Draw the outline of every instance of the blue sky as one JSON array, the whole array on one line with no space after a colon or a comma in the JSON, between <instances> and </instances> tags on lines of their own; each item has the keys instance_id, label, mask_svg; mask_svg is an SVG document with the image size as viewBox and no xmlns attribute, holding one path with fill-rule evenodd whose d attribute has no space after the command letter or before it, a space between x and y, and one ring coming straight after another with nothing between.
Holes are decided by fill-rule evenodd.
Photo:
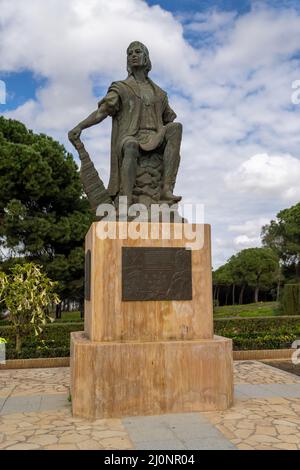
<instances>
[{"instance_id":1,"label":"blue sky","mask_svg":"<svg viewBox=\"0 0 300 470\"><path fill-rule=\"evenodd\" d=\"M163 0L159 1L155 0L147 0L147 3L152 6L155 5L159 5L163 8L171 12L177 13L180 12L191 12L191 13L200 11L204 12L212 8L216 8L222 11L236 11L239 13L244 13L248 11L251 7L251 0L221 0L217 1L205 0Z\"/></svg>"},{"instance_id":2,"label":"blue sky","mask_svg":"<svg viewBox=\"0 0 300 470\"><path fill-rule=\"evenodd\" d=\"M30 99L35 99L37 90L45 85L46 79L41 77L37 77L33 72L28 70L24 71L10 73L8 72L4 73L0 73L0 79L4 81L6 85L6 90L7 94L6 99L6 105L0 105L0 111L12 110L18 107L23 104Z\"/></svg>"},{"instance_id":3,"label":"blue sky","mask_svg":"<svg viewBox=\"0 0 300 470\"><path fill-rule=\"evenodd\" d=\"M153 68L150 76L168 92L170 102L183 126L182 161L175 192L183 195L184 201L204 204L206 221L212 225L214 266L218 266L239 249L260 245L260 227L274 217L278 211L299 201L300 155L299 104L292 103L292 84L300 79L300 2L292 0L253 1L165 0L114 0L110 2L99 0L51 0L46 2L27 0L26 4L17 0L0 0L2 26L0 30L0 78L6 82L8 103L0 106L0 113L23 122L36 132L44 132L59 140L76 156L67 139L67 131L91 112L112 81L126 78L126 48L130 41L139 39L149 47ZM109 178L110 124L108 120L84 133L85 142L104 181Z\"/></svg>"}]
</instances>

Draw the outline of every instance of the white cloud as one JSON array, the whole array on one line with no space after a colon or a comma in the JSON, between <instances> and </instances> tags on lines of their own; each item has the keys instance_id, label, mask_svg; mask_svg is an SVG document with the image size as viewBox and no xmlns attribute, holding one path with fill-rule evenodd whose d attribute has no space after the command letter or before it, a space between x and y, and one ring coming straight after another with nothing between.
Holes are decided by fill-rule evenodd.
<instances>
[{"instance_id":1,"label":"white cloud","mask_svg":"<svg viewBox=\"0 0 300 470\"><path fill-rule=\"evenodd\" d=\"M261 244L260 237L251 237L251 238L246 235L240 235L234 238L234 243L238 249L242 249L246 248L255 247L259 246Z\"/></svg>"},{"instance_id":2,"label":"white cloud","mask_svg":"<svg viewBox=\"0 0 300 470\"><path fill-rule=\"evenodd\" d=\"M264 197L272 197L275 195L287 200L298 198L300 200L300 187L299 183L300 177L300 160L290 155L269 155L267 153L254 155L249 159L245 161L235 170L228 173L225 177L226 184L230 188L234 186L236 190L247 192L253 191L264 195Z\"/></svg>"},{"instance_id":3,"label":"white cloud","mask_svg":"<svg viewBox=\"0 0 300 470\"><path fill-rule=\"evenodd\" d=\"M265 218L260 218L252 220L247 220L247 221L241 224L231 225L229 225L228 230L231 232L237 232L241 234L246 235L250 237L255 237L255 234L256 236L259 230L260 232L261 227L269 222L269 219Z\"/></svg>"},{"instance_id":4,"label":"white cloud","mask_svg":"<svg viewBox=\"0 0 300 470\"><path fill-rule=\"evenodd\" d=\"M169 92L171 103L184 127L181 164L176 190L184 199L204 203L206 219L212 226L215 265L222 263L238 248L259 238L259 229L231 230L246 221L269 220L281 209L299 201L299 161L300 155L299 106L291 105L292 82L300 78L299 44L300 16L294 9L256 7L248 13L239 17L235 12L226 13L214 10L179 19L158 6L150 7L142 0L47 0L26 0L0 0L1 21L0 34L0 71L20 71L26 69L47 79L46 83L37 93L36 100L31 100L5 115L21 120L34 130L48 133L71 148L67 141L67 131L95 109L98 98L92 93L95 86L104 93L111 81L126 78L126 48L131 40L139 39L149 47L153 67L152 78ZM110 122L106 122L82 134L92 157L103 178L107 183L109 171ZM193 45L185 40L184 32L193 33Z\"/></svg>"}]
</instances>

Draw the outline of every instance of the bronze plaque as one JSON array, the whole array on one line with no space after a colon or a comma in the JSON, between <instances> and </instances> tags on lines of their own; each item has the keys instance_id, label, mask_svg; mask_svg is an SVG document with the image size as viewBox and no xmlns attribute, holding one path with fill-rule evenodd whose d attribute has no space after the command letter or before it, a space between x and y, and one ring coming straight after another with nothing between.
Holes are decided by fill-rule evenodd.
<instances>
[{"instance_id":1,"label":"bronze plaque","mask_svg":"<svg viewBox=\"0 0 300 470\"><path fill-rule=\"evenodd\" d=\"M84 282L85 300L90 301L91 285L91 250L89 250L86 252L85 259L85 280Z\"/></svg>"},{"instance_id":2,"label":"bronze plaque","mask_svg":"<svg viewBox=\"0 0 300 470\"><path fill-rule=\"evenodd\" d=\"M122 301L128 301L171 300L192 300L192 282L191 251L184 248L172 248L122 247Z\"/></svg>"}]
</instances>

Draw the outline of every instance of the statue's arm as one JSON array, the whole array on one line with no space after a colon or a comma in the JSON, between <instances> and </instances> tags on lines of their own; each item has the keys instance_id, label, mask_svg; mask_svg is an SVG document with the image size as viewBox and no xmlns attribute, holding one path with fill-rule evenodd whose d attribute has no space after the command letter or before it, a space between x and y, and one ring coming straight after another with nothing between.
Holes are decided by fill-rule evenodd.
<instances>
[{"instance_id":1,"label":"statue's arm","mask_svg":"<svg viewBox=\"0 0 300 470\"><path fill-rule=\"evenodd\" d=\"M116 84L112 84L109 89L107 94L98 104L98 109L89 115L86 119L81 122L73 129L69 133L69 139L75 147L78 142L82 131L83 130L100 123L108 116L114 116L119 111L120 105L120 99L118 91L118 88Z\"/></svg>"},{"instance_id":2,"label":"statue's arm","mask_svg":"<svg viewBox=\"0 0 300 470\"><path fill-rule=\"evenodd\" d=\"M100 106L97 110L91 113L87 118L82 121L69 132L68 136L70 141L74 144L80 137L81 133L83 130L100 123L108 116L108 114L104 106Z\"/></svg>"}]
</instances>

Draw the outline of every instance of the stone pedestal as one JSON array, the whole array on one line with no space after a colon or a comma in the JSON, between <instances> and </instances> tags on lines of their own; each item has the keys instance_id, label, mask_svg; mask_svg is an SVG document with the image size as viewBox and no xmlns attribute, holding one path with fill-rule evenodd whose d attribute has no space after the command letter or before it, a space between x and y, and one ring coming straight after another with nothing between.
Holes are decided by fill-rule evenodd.
<instances>
[{"instance_id":1,"label":"stone pedestal","mask_svg":"<svg viewBox=\"0 0 300 470\"><path fill-rule=\"evenodd\" d=\"M144 238L132 239L127 233L130 223L122 222L108 224L111 237L116 229L116 239L101 239L104 221L92 224L86 238L87 268L87 279L85 309L85 331L71 334L71 388L73 415L92 419L97 418L198 411L222 410L231 406L233 398L232 340L213 336L210 225L203 225L141 223L140 231ZM185 248L189 245L196 249L191 250L191 299L184 300L124 300L124 281L122 291L122 248ZM197 231L197 244L190 241L190 234ZM156 239L145 237L151 231L156 234ZM137 277L137 291L139 282Z\"/></svg>"}]
</instances>

